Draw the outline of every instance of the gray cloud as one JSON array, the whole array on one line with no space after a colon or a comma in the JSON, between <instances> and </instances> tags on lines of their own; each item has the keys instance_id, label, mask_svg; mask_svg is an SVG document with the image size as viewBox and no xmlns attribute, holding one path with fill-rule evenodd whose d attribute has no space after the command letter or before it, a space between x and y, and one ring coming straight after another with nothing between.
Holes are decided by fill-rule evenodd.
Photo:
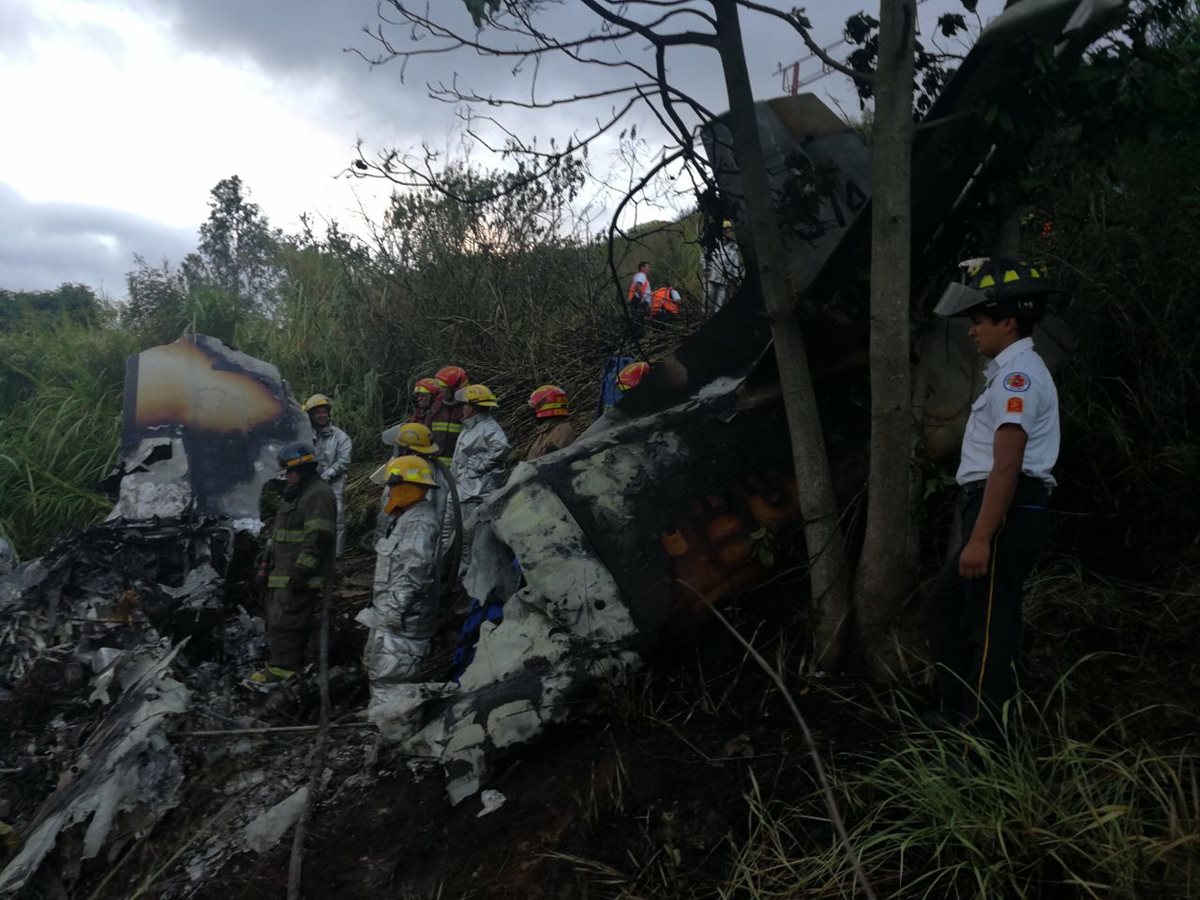
<instances>
[{"instance_id":1,"label":"gray cloud","mask_svg":"<svg viewBox=\"0 0 1200 900\"><path fill-rule=\"evenodd\" d=\"M380 150L418 151L423 143L454 159L469 151L473 160L486 167L500 163L463 136L456 106L429 99L426 84L451 84L484 96L540 100L599 90L639 78L629 70L583 65L560 56L547 57L540 66L529 60L485 57L468 48L414 58L403 68L398 59L376 68L344 49L352 46L368 57L385 51L362 28L378 28L398 50L424 50L445 42L427 36L415 42L411 27L380 22L376 0L311 0L300 5L292 0L204 0L160 0L179 46L238 62L249 62L272 75L297 104L312 104L311 112L330 132L345 134L348 158L353 138L361 138L369 156ZM810 56L799 36L785 23L762 13L743 12L742 23L751 77L757 97L772 97L782 92L777 67ZM474 114L494 117L508 130L525 140L536 134L543 148L549 139L589 134L623 100L609 99L539 111L475 104ZM671 48L667 61L671 79L715 113L725 110L727 102L721 66L715 51L703 48ZM575 1L545 4L536 21L549 35L581 37L599 28L599 18ZM508 39L502 30L487 27L476 33L461 0L437 0L427 6L416 0L414 8L431 10L435 19L482 43L503 46ZM823 46L840 39L845 19L859 5L833 6L826 4L809 9L815 35ZM848 80L834 73L806 88L854 116L859 113L857 98ZM618 49L599 47L593 53L609 60L630 59L651 70L655 62L649 46L631 40ZM640 106L627 119L650 144L668 139L650 110ZM592 147L593 170L603 178L617 151L616 129ZM924 0L919 8L924 32L931 33L939 12L961 8L960 0ZM504 146L505 133L483 122L477 126L493 147ZM810 57L800 67L801 78L821 73L820 62ZM313 83L332 88L318 107ZM707 29L701 19L678 20L682 27ZM845 44L830 49L835 58L843 59L850 50ZM1002 0L983 0L981 7L999 6ZM696 120L684 114L689 127Z\"/></svg>"},{"instance_id":2,"label":"gray cloud","mask_svg":"<svg viewBox=\"0 0 1200 900\"><path fill-rule=\"evenodd\" d=\"M181 45L231 58L245 58L289 81L303 98L305 80L325 79L335 86L336 101L321 113L349 129L373 146L409 146L426 140L443 146L454 108L427 99L425 82L456 82L484 94L527 97L533 86L535 66L528 62L515 74L516 60L483 58L469 49L411 60L401 84L401 66L396 62L372 69L359 56L342 51L351 46L370 56L383 51L361 28L380 26L376 0L258 0L248 3L243 0L161 0ZM781 92L776 67L809 56L798 35L784 23L763 14L744 11L741 18L756 95L767 98ZM714 111L727 106L719 61L711 50L671 49L668 62L672 78ZM539 96L587 91L628 78L630 73L580 65L561 58L547 60L536 74ZM519 134L564 135L585 127L612 104L607 102L586 108L559 107L552 113L500 109L501 120ZM580 35L598 27L599 18L576 2L547 3L536 18L549 34ZM845 17L860 6L878 12L874 0L860 4L809 6L815 36L825 45L840 39ZM436 19L471 37L476 35L461 0L438 0L427 7ZM840 75L830 75L807 89L832 96L853 114L859 109L852 86ZM960 0L927 0L919 9L925 33L931 34L939 12L961 9ZM384 33L398 49L421 49L438 43L430 38L414 43L409 27L383 24ZM630 43L624 51L649 68L654 64L651 53ZM479 41L503 45L506 36L492 27L478 32ZM799 69L802 77L819 73L820 63L810 58ZM681 27L706 28L698 18L680 18ZM1002 0L983 0L982 7L998 11ZM831 52L843 59L849 50L844 44Z\"/></svg>"},{"instance_id":3,"label":"gray cloud","mask_svg":"<svg viewBox=\"0 0 1200 900\"><path fill-rule=\"evenodd\" d=\"M132 267L134 254L142 255L151 263L166 257L176 262L195 247L196 236L186 231L163 225L133 214L85 205L53 202L41 203L26 200L7 184L0 184L0 287L12 290L32 290L53 288L64 282L80 282L118 297L125 294L124 275Z\"/></svg>"},{"instance_id":4,"label":"gray cloud","mask_svg":"<svg viewBox=\"0 0 1200 900\"><path fill-rule=\"evenodd\" d=\"M303 98L305 82L320 78L333 85L337 98L332 107L319 111L353 131L374 146L415 144L427 140L443 145L453 116L453 107L426 98L426 82L454 82L483 94L529 97L535 77L535 66L529 61L514 72L518 59L487 59L466 48L450 54L413 59L402 75L397 61L373 68L357 55L343 51L350 46L371 57L384 49L361 29L382 25L385 36L399 49L421 49L438 43L430 38L414 44L410 29L380 23L376 0L320 0L299 5L291 0L205 0L164 0L163 4L179 45L234 60L248 60L284 80ZM774 64L804 55L799 38L775 21L747 13L745 24L747 43L753 46L750 72L763 97L777 92ZM719 63L712 51L674 51L670 55L671 76L713 109L725 108L724 87ZM590 90L628 78L630 73L585 66L560 58L547 60L536 74L539 97ZM585 127L611 105L607 103L580 110L560 106L554 113L501 110L502 121L518 133L563 134ZM597 27L599 19L576 3L548 4L538 18L549 33L580 35ZM466 36L475 36L461 0L440 0L430 6L438 20L449 23ZM839 35L844 13L814 12L816 32L833 40ZM495 29L483 29L478 39L489 44L503 44L506 37ZM630 47L624 50L648 68L654 64L651 53Z\"/></svg>"},{"instance_id":5,"label":"gray cloud","mask_svg":"<svg viewBox=\"0 0 1200 900\"><path fill-rule=\"evenodd\" d=\"M314 86L332 88L332 95L323 105L310 107L310 114L345 130L348 147L360 129L374 131L406 124L415 118L425 96L421 85L403 86L395 69L372 69L361 57L346 51L349 47L371 53L372 41L362 33L362 26L376 22L376 0L312 0L303 4L290 0L206 0L200 4L189 0L164 0L159 4L180 47L203 52L236 62L250 62L277 78L286 92L293 95L299 103L316 103Z\"/></svg>"}]
</instances>

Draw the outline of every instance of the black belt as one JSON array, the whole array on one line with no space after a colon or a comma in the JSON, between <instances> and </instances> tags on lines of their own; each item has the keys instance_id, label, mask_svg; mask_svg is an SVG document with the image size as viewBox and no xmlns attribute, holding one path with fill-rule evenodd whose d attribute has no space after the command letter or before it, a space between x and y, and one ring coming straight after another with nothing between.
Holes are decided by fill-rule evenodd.
<instances>
[{"instance_id":1,"label":"black belt","mask_svg":"<svg viewBox=\"0 0 1200 900\"><path fill-rule=\"evenodd\" d=\"M1043 480L1022 474L1018 479L1018 490L1023 489L1039 488L1048 495L1050 491ZM976 480L960 486L964 495L971 497L982 492L986 488L987 479Z\"/></svg>"}]
</instances>

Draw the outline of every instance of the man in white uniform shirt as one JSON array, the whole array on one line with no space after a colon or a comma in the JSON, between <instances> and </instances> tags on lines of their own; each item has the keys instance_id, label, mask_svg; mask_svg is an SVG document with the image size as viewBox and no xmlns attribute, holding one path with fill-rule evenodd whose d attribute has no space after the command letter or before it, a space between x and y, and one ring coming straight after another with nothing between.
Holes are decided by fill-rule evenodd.
<instances>
[{"instance_id":1,"label":"man in white uniform shirt","mask_svg":"<svg viewBox=\"0 0 1200 900\"><path fill-rule=\"evenodd\" d=\"M1048 369L1033 345L1033 329L1057 291L1025 260L999 257L970 263L968 284L950 284L934 311L941 316L971 318L970 335L987 364L985 389L972 405L963 440L960 465L955 479L961 487L962 544L942 571L930 597L927 626L942 708L926 717L929 722L972 727L985 736L999 736L1002 706L1017 693L1013 660L1019 647L1022 623L1021 605L1024 583L1051 534L1047 500L1055 482L1051 472L1059 451L1060 433L1057 391Z\"/></svg>"}]
</instances>

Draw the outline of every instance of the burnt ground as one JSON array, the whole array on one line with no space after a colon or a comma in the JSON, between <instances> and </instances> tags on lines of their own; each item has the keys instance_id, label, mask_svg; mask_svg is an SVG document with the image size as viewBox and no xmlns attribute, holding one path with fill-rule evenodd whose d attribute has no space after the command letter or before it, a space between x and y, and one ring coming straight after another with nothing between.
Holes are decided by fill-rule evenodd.
<instances>
[{"instance_id":1,"label":"burnt ground","mask_svg":"<svg viewBox=\"0 0 1200 900\"><path fill-rule=\"evenodd\" d=\"M715 620L699 627L697 642L622 685L608 686L577 721L501 762L484 788L502 792L507 802L482 818L480 795L450 807L439 768L414 773L364 728L332 732L327 777L306 841L303 881L305 898L539 898L616 896L626 889L640 896L694 896L724 881L735 840L750 827L746 795L756 788L763 796L795 803L812 802L811 760L790 713L770 680ZM186 778L178 808L169 812L115 874L107 864L86 873L65 896L111 898L175 893L187 878L180 863L218 831L230 799L229 785L276 754L293 754L295 770L303 771L309 737L267 735L247 739L238 753L215 753L205 738L182 743ZM807 682L794 674L788 679L826 757L862 750L880 739L885 722L846 698L850 683ZM784 583L726 611L768 658L791 655L797 672L805 628L794 614L801 587ZM196 896L208 900L286 896L292 831L265 854L240 853L202 881ZM362 634L351 618L369 596L370 559L350 557L341 578L331 658L344 671L353 668ZM315 721L312 692L279 706L272 696L260 719L281 725ZM366 704L363 681L343 675L334 699L334 719L345 721Z\"/></svg>"},{"instance_id":2,"label":"burnt ground","mask_svg":"<svg viewBox=\"0 0 1200 900\"><path fill-rule=\"evenodd\" d=\"M831 845L807 747L778 689L720 624L710 620L682 630L693 642L659 657L652 669L602 691L574 723L501 762L485 786L507 798L499 809L480 818L481 796L450 807L438 768L413 771L365 728L342 727L332 732L326 774L305 846L303 897L432 898L684 897L741 896L728 885L736 848L754 826L749 796L812 811L808 841L816 849ZM312 736L269 734L230 740L174 736L187 775L175 809L111 860L98 860L55 885L42 885L36 897L107 899L188 895L213 900L286 896L292 831L264 854L241 853L197 875L187 868L227 825L238 781L259 770L305 779ZM1103 721L1149 695L1191 710L1187 680L1160 664L1164 658L1188 659L1192 630L1169 618L1161 628L1123 591L1115 591L1081 623L1078 606L1050 604L1048 613L1031 617L1027 670L1040 685L1054 683L1066 669L1089 685L1076 712ZM875 696L857 679L810 679L800 674L808 641L801 584L798 575L723 608L734 624L783 675L827 762L845 774L896 743L898 727L888 709L916 696ZM334 720L348 727L366 704L365 684L355 665L363 633L352 617L370 595L371 558L352 553L343 566L333 630ZM78 672L49 666L35 671L11 704L0 740L35 733L62 710L50 702ZM254 721L275 727L316 721L315 689L255 702ZM18 823L53 786L56 772L44 765L25 772L13 819ZM1162 723L1177 739L1195 732L1190 715ZM69 858L76 838L64 833L59 844ZM1117 664L1096 649L1125 650ZM1054 593L1053 569L1040 590ZM219 723L194 722L184 727L222 728ZM1142 630L1154 640L1130 646Z\"/></svg>"},{"instance_id":3,"label":"burnt ground","mask_svg":"<svg viewBox=\"0 0 1200 900\"><path fill-rule=\"evenodd\" d=\"M690 678L680 666L647 677L645 695L609 696L592 720L554 734L501 769L486 785L507 797L502 808L481 818L479 796L450 808L439 776L415 782L407 773L393 774L318 811L305 856L306 897L557 898L613 895L624 887L663 896L686 896L690 889L723 881L733 837L744 833L749 822L744 798L756 781L765 795L779 798L812 795L811 761L782 703L770 695L764 681L746 671L742 688L724 698L724 709L683 708L684 694L668 695L676 678ZM208 900L281 896L287 877L289 842L267 855L238 857L197 895ZM817 729L825 750L850 751L870 742L875 732L864 723L850 719L833 695L824 691L802 698L802 707Z\"/></svg>"}]
</instances>

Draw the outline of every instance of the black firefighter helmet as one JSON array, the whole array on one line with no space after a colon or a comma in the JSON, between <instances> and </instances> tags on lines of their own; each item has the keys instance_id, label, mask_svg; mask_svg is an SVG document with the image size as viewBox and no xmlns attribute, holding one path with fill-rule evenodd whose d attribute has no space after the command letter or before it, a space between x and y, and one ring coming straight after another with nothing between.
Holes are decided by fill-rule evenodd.
<instances>
[{"instance_id":1,"label":"black firefighter helmet","mask_svg":"<svg viewBox=\"0 0 1200 900\"><path fill-rule=\"evenodd\" d=\"M302 472L307 470L316 471L317 463L315 452L310 445L299 441L293 441L281 448L277 455L277 460L281 469L285 471L298 470Z\"/></svg>"},{"instance_id":2,"label":"black firefighter helmet","mask_svg":"<svg viewBox=\"0 0 1200 900\"><path fill-rule=\"evenodd\" d=\"M1062 294L1038 270L1024 259L1013 257L993 257L966 261L960 265L966 276L966 283L951 283L946 289L934 309L935 314L944 317L964 317L980 312L999 317L1014 316L1029 322L1038 322L1045 316L1047 303L1057 300Z\"/></svg>"}]
</instances>

